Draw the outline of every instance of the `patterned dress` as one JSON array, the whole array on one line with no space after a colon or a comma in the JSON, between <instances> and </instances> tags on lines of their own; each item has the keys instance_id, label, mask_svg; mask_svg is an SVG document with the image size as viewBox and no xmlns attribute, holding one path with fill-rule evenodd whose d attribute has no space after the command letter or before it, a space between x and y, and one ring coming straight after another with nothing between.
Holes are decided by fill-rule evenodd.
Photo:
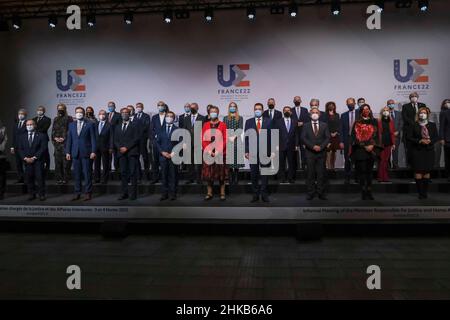
<instances>
[{"instance_id":1,"label":"patterned dress","mask_svg":"<svg viewBox=\"0 0 450 320\"><path fill-rule=\"evenodd\" d=\"M222 122L219 121L215 124L210 121L203 124L202 135L202 147L203 151L211 150L211 143L215 142L216 147L213 151L218 155L222 155L222 163L216 163L208 164L203 161L202 172L202 179L207 182L212 183L215 181L223 182L228 179L228 167L226 164L226 146L225 142L227 138L226 133L226 125ZM217 132L220 132L222 140L215 139L220 137Z\"/></svg>"},{"instance_id":2,"label":"patterned dress","mask_svg":"<svg viewBox=\"0 0 450 320\"><path fill-rule=\"evenodd\" d=\"M243 149L242 149L243 144L241 143L240 147L241 147L239 150L238 147L237 139L241 139L241 136L237 136L235 140L232 142L228 140L227 143L227 150L231 150L232 147L234 150L233 164L229 164L229 168L234 169L238 169L244 167L243 154ZM223 120L226 125L227 129L237 130L238 129L243 129L243 119L241 116L237 121L235 117L231 117L225 116Z\"/></svg>"}]
</instances>

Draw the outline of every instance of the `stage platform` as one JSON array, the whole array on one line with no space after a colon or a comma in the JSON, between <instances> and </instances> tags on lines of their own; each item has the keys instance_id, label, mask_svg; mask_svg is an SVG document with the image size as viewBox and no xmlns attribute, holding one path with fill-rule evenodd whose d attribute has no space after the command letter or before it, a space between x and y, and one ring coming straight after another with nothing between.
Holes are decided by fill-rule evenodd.
<instances>
[{"instance_id":1,"label":"stage platform","mask_svg":"<svg viewBox=\"0 0 450 320\"><path fill-rule=\"evenodd\" d=\"M227 200L221 201L218 196L209 201L204 201L205 185L190 184L180 181L178 199L160 201L160 184L151 185L146 181L138 186L138 200L118 200L120 193L120 185L118 180L109 181L108 185L94 184L93 200L87 201L71 201L73 194L73 184L58 185L51 179L47 184L47 201L27 201L28 196L24 194L25 186L8 180L6 199L0 201L0 220L104 222L109 221L132 223L186 223L291 224L312 222L325 224L360 223L366 224L426 223L450 223L450 184L446 178L434 178L430 187L429 199L418 200L414 181L410 178L394 178L391 183L379 183L374 181L373 190L375 201L361 201L360 196L360 188L358 184L352 183L347 186L337 173L338 178L329 180L328 189L328 200L307 200L304 179L299 179L293 184L281 184L271 179L269 188L270 194L270 203L262 202L251 203L251 187L248 181L241 181L237 186L227 186Z\"/></svg>"}]
</instances>

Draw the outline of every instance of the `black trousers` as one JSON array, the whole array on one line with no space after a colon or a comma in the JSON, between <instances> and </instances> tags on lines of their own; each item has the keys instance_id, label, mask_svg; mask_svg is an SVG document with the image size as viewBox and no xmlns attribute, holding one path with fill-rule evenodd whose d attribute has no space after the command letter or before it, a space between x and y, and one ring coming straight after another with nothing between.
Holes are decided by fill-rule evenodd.
<instances>
[{"instance_id":1,"label":"black trousers","mask_svg":"<svg viewBox=\"0 0 450 320\"><path fill-rule=\"evenodd\" d=\"M444 155L445 167L446 177L449 178L450 178L450 145L445 145L444 148Z\"/></svg>"},{"instance_id":2,"label":"black trousers","mask_svg":"<svg viewBox=\"0 0 450 320\"><path fill-rule=\"evenodd\" d=\"M3 195L6 191L6 178L7 160L4 158L0 158L0 195Z\"/></svg>"},{"instance_id":3,"label":"black trousers","mask_svg":"<svg viewBox=\"0 0 450 320\"><path fill-rule=\"evenodd\" d=\"M153 180L159 180L160 176L160 163L159 159L160 159L158 150L155 144L153 145L152 146L152 165L151 169L152 177Z\"/></svg>"},{"instance_id":4,"label":"black trousers","mask_svg":"<svg viewBox=\"0 0 450 320\"><path fill-rule=\"evenodd\" d=\"M190 180L200 182L201 180L201 178L202 164L194 164L194 150L195 149L191 148L191 164L186 164L187 175L187 179Z\"/></svg>"},{"instance_id":5,"label":"black trousers","mask_svg":"<svg viewBox=\"0 0 450 320\"><path fill-rule=\"evenodd\" d=\"M44 167L44 162L37 160L30 164L25 164L25 173L27 188L28 193L32 195L40 194L38 196L45 196L45 190Z\"/></svg>"},{"instance_id":6,"label":"black trousers","mask_svg":"<svg viewBox=\"0 0 450 320\"><path fill-rule=\"evenodd\" d=\"M94 180L96 181L100 181L100 179L103 183L107 183L108 181L111 168L111 155L107 149L106 150L98 151L96 153L96 157L94 161ZM101 165L103 168L103 173L101 170Z\"/></svg>"},{"instance_id":7,"label":"black trousers","mask_svg":"<svg viewBox=\"0 0 450 320\"><path fill-rule=\"evenodd\" d=\"M344 143L344 167L345 177L346 179L350 179L351 178L352 162L352 161L349 155L350 145L350 141L346 142L348 143Z\"/></svg>"},{"instance_id":8,"label":"black trousers","mask_svg":"<svg viewBox=\"0 0 450 320\"><path fill-rule=\"evenodd\" d=\"M301 163L301 167L305 167L306 165L306 149L305 149L303 144L300 144L299 148L300 150L300 157ZM300 166L296 166L295 169L295 170L300 167Z\"/></svg>"},{"instance_id":9,"label":"black trousers","mask_svg":"<svg viewBox=\"0 0 450 320\"><path fill-rule=\"evenodd\" d=\"M55 145L54 153L55 169L55 175L56 181L67 181L70 179L70 175L72 163L72 161L67 161L66 159L66 155L64 151L64 147L60 145L58 146Z\"/></svg>"},{"instance_id":10,"label":"black trousers","mask_svg":"<svg viewBox=\"0 0 450 320\"><path fill-rule=\"evenodd\" d=\"M21 158L19 154L17 149L15 149L15 156L16 168L17 172L18 180L24 179L24 162Z\"/></svg>"},{"instance_id":11,"label":"black trousers","mask_svg":"<svg viewBox=\"0 0 450 320\"><path fill-rule=\"evenodd\" d=\"M177 193L178 177L178 169L176 165L174 165L172 161L168 159L160 159L161 168L162 188L162 194L165 195L171 194L172 195L176 195Z\"/></svg>"},{"instance_id":12,"label":"black trousers","mask_svg":"<svg viewBox=\"0 0 450 320\"><path fill-rule=\"evenodd\" d=\"M360 185L363 189L361 190L367 191L367 187L368 188L372 185L373 173L374 160L372 159L368 159L364 160L359 160L355 161L355 167L356 173L358 177Z\"/></svg>"},{"instance_id":13,"label":"black trousers","mask_svg":"<svg viewBox=\"0 0 450 320\"><path fill-rule=\"evenodd\" d=\"M398 167L399 157L399 149L401 141L400 138L397 137L395 140L395 148L392 152L392 166L397 167Z\"/></svg>"},{"instance_id":14,"label":"black trousers","mask_svg":"<svg viewBox=\"0 0 450 320\"><path fill-rule=\"evenodd\" d=\"M147 143L148 139L141 139L140 144L140 156L142 156L143 164L143 169L141 168L141 164L139 160L139 164L138 169L139 171L139 180L143 179L143 175L147 176L149 172L150 168L150 161L149 154L147 148Z\"/></svg>"},{"instance_id":15,"label":"black trousers","mask_svg":"<svg viewBox=\"0 0 450 320\"><path fill-rule=\"evenodd\" d=\"M326 160L326 152L322 150L322 152L315 154L309 151L306 157L307 170L307 177L306 181L307 187L307 191L309 195L313 195L317 193L319 195L323 195L325 192L326 180L326 176L325 174L326 170L325 166Z\"/></svg>"},{"instance_id":16,"label":"black trousers","mask_svg":"<svg viewBox=\"0 0 450 320\"><path fill-rule=\"evenodd\" d=\"M138 165L138 159L139 159L138 155L134 156L125 155L121 155L118 159L120 168L121 176L121 190L123 195L129 195L132 197L137 197L137 183L138 171L137 173ZM130 182L130 185L127 183Z\"/></svg>"},{"instance_id":17,"label":"black trousers","mask_svg":"<svg viewBox=\"0 0 450 320\"><path fill-rule=\"evenodd\" d=\"M266 196L267 194L268 176L266 175L261 175L260 166L259 164L250 164L251 176L252 190L253 194L257 196L261 195L262 196ZM259 184L259 180L261 181Z\"/></svg>"},{"instance_id":18,"label":"black trousers","mask_svg":"<svg viewBox=\"0 0 450 320\"><path fill-rule=\"evenodd\" d=\"M288 149L290 150L280 151L279 153L279 157L280 163L279 167L278 176L283 178L287 180L294 180L295 176L295 148L294 150ZM286 163L287 165L289 167L286 167Z\"/></svg>"}]
</instances>

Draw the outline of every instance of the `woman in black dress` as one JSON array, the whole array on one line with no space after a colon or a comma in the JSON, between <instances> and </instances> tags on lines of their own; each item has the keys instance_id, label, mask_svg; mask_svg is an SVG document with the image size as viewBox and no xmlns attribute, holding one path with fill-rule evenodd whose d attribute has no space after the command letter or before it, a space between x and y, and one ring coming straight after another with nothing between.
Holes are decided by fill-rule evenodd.
<instances>
[{"instance_id":1,"label":"woman in black dress","mask_svg":"<svg viewBox=\"0 0 450 320\"><path fill-rule=\"evenodd\" d=\"M407 136L408 141L412 144L412 151L411 156L413 169L415 174L415 178L419 199L423 199L427 198L429 179L430 181L430 171L434 168L435 158L435 150L434 145L438 140L438 131L435 123L429 121L430 109L426 107L420 107L415 124Z\"/></svg>"},{"instance_id":2,"label":"woman in black dress","mask_svg":"<svg viewBox=\"0 0 450 320\"><path fill-rule=\"evenodd\" d=\"M356 172L361 188L363 200L373 200L372 189L371 191L374 163L378 156L380 149L377 120L373 116L370 106L367 104L363 104L360 109L359 115L353 126L351 135L352 141L350 156L355 165Z\"/></svg>"},{"instance_id":3,"label":"woman in black dress","mask_svg":"<svg viewBox=\"0 0 450 320\"><path fill-rule=\"evenodd\" d=\"M340 117L336 110L336 106L335 102L331 101L326 103L326 112L328 127L331 135L330 142L327 148L327 157L326 166L328 170L335 171L336 151L340 149Z\"/></svg>"}]
</instances>

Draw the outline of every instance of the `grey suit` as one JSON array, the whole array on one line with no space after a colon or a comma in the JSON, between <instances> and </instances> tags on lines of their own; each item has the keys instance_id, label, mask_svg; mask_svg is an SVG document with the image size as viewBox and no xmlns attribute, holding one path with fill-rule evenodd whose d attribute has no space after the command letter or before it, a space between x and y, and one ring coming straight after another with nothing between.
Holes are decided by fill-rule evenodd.
<instances>
[{"instance_id":1,"label":"grey suit","mask_svg":"<svg viewBox=\"0 0 450 320\"><path fill-rule=\"evenodd\" d=\"M331 139L327 123L318 121L319 126L317 136L314 132L313 127L313 122L309 122L305 124L302 130L301 137L302 144L305 146L305 152L307 167L307 187L309 196L318 193L319 195L324 195L325 191L325 182L326 178L325 175L326 147ZM313 147L317 145L321 147L319 152L314 151Z\"/></svg>"},{"instance_id":2,"label":"grey suit","mask_svg":"<svg viewBox=\"0 0 450 320\"><path fill-rule=\"evenodd\" d=\"M391 111L391 117L394 121L394 123L395 131L399 133L398 134L395 139L395 148L392 154L392 165L394 168L398 168L399 150L402 135L403 127L403 119L400 111L393 110L395 111Z\"/></svg>"}]
</instances>

